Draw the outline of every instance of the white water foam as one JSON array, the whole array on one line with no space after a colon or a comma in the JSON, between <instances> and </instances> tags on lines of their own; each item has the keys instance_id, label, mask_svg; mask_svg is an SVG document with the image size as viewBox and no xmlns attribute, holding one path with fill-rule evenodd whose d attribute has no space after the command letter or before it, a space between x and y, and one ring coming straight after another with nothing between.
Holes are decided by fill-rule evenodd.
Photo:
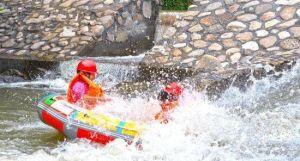
<instances>
[{"instance_id":1,"label":"white water foam","mask_svg":"<svg viewBox=\"0 0 300 161\"><path fill-rule=\"evenodd\" d=\"M47 79L39 79L32 81L24 82L6 83L0 83L0 89L1 87L18 88L23 88L40 89L50 89L54 91L58 90L61 91L66 91L67 87L67 83L64 79L58 78L53 80Z\"/></svg>"},{"instance_id":2,"label":"white water foam","mask_svg":"<svg viewBox=\"0 0 300 161\"><path fill-rule=\"evenodd\" d=\"M76 69L77 65L81 59L94 59L97 64L98 72L98 76L95 81L103 86L108 89L122 82L132 80L138 76L138 63L143 59L144 55L142 53L141 55L135 56L112 57L105 57L89 58L89 57L71 60L70 61L66 61L60 64L60 69L62 77L66 80L69 80L76 75Z\"/></svg>"},{"instance_id":3,"label":"white water foam","mask_svg":"<svg viewBox=\"0 0 300 161\"><path fill-rule=\"evenodd\" d=\"M96 109L99 113L107 110L121 117L127 116L135 120L148 123L146 128L141 137L143 150L136 148L134 144L128 145L122 140L117 139L106 146L102 146L82 139L70 141L69 140L59 144L56 148L49 150L42 149L31 154L21 154L17 157L11 156L6 156L0 157L0 160L26 160L30 161L34 160L59 161L79 161L83 160L120 161L150 161L154 160L171 161L231 161L235 160L246 161L300 161L300 155L300 77L300 67L298 63L292 71L285 73L280 79L268 78L258 81L254 81L254 85L247 91L243 93L233 87L227 90L220 99L214 102L208 101L204 95L191 89L185 89L179 106L171 115L173 119L167 124L161 124L153 120L153 116L159 109L158 101L141 97L129 99L115 98L115 101Z\"/></svg>"},{"instance_id":4,"label":"white water foam","mask_svg":"<svg viewBox=\"0 0 300 161\"><path fill-rule=\"evenodd\" d=\"M67 141L61 144L56 148L50 151L45 151L41 150L29 155L24 155L17 158L13 158L13 160L35 160L38 158L43 158L43 160L61 160L65 161L82 160L100 160L115 161L120 160L124 161L141 160L187 161L202 160L212 161L219 160L229 161L236 160L250 161L261 160L295 161L299 160L300 132L300 120L299 116L300 110L300 100L297 104L291 105L283 106L258 112L253 112L245 110L242 116L240 112L236 113L232 109L238 110L243 108L238 106L230 108L217 106L215 103L208 101L201 93L185 90L182 100L177 110L172 115L174 119L167 124L161 124L154 121L148 122L146 130L141 137L143 150L139 150L133 145L127 145L123 140L117 140L104 147L85 140ZM150 105L149 100L138 99L141 103L135 105L141 108L145 105ZM124 100L118 105L130 104L133 102ZM156 104L154 100L152 103Z\"/></svg>"}]
</instances>

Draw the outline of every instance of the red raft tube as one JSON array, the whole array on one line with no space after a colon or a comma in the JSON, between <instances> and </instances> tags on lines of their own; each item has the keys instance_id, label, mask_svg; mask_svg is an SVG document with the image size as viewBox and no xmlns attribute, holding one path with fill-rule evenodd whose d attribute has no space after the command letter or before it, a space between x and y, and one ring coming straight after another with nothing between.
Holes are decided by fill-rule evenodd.
<instances>
[{"instance_id":1,"label":"red raft tube","mask_svg":"<svg viewBox=\"0 0 300 161\"><path fill-rule=\"evenodd\" d=\"M144 126L131 121L124 121L117 118L111 118L101 114L96 114L90 111L84 111L79 109L81 108L71 104L66 101L64 96L56 95L57 94L52 94L42 98L38 103L38 113L41 120L46 124L51 126L56 129L67 137L71 139L80 138L85 138L105 145L110 142L117 138L120 138L130 143L144 130Z\"/></svg>"}]
</instances>

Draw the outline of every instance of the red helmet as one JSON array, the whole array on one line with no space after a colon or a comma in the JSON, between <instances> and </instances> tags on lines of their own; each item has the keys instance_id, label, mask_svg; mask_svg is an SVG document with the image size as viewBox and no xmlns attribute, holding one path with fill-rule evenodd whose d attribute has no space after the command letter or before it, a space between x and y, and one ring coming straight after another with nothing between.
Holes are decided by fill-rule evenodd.
<instances>
[{"instance_id":1,"label":"red helmet","mask_svg":"<svg viewBox=\"0 0 300 161\"><path fill-rule=\"evenodd\" d=\"M176 82L173 82L169 84L162 90L173 95L177 97L181 95L183 90L181 85L180 84Z\"/></svg>"},{"instance_id":2,"label":"red helmet","mask_svg":"<svg viewBox=\"0 0 300 161\"><path fill-rule=\"evenodd\" d=\"M77 67L77 71L81 71L91 73L97 73L97 69L96 64L93 60L84 60L80 61Z\"/></svg>"}]
</instances>

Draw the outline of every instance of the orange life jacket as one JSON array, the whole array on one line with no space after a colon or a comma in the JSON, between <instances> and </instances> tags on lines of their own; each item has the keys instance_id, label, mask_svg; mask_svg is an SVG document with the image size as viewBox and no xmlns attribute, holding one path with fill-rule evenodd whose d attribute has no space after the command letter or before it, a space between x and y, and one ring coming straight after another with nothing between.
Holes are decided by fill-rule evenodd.
<instances>
[{"instance_id":1,"label":"orange life jacket","mask_svg":"<svg viewBox=\"0 0 300 161\"><path fill-rule=\"evenodd\" d=\"M74 98L74 95L72 89L73 86L76 82L81 81L85 82L88 86L89 87L88 92L83 97L92 98L85 102L86 103L90 106L95 106L97 102L97 98L105 96L104 95L104 91L102 87L95 84L95 83L85 76L81 74L77 74L71 81L69 85L68 91L67 94L67 98L68 102L73 103L77 102L76 101ZM92 99L93 98L95 99Z\"/></svg>"},{"instance_id":2,"label":"orange life jacket","mask_svg":"<svg viewBox=\"0 0 300 161\"><path fill-rule=\"evenodd\" d=\"M161 105L162 111L156 114L155 117L156 120L159 120L164 123L167 123L169 118L169 113L173 111L175 108L176 107L178 106L178 101L171 101L169 102L163 102Z\"/></svg>"}]
</instances>

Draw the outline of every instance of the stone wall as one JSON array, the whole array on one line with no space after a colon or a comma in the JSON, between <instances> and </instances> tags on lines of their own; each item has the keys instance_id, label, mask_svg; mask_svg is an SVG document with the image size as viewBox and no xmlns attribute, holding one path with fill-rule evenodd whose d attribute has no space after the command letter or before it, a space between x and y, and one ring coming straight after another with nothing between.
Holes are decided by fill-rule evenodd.
<instances>
[{"instance_id":1,"label":"stone wall","mask_svg":"<svg viewBox=\"0 0 300 161\"><path fill-rule=\"evenodd\" d=\"M158 7L158 3L154 0L58 0L42 0L38 1L32 0L4 0L0 2L0 58L42 60L64 60L77 55L93 56L127 54L134 54L136 49L145 50L151 48L153 35L155 30L154 26ZM134 38L139 38L140 42L148 43L148 46L139 46L140 44L128 40Z\"/></svg>"},{"instance_id":2,"label":"stone wall","mask_svg":"<svg viewBox=\"0 0 300 161\"><path fill-rule=\"evenodd\" d=\"M300 27L299 23L300 11L300 0L194 0L193 5L190 6L187 12L161 12L159 16L155 39L155 46L147 53L141 67L154 68L166 68L185 69L200 72L221 72L234 71L238 69L243 69L266 64L280 64L280 62L297 59L300 53L299 49L300 45Z\"/></svg>"}]
</instances>

